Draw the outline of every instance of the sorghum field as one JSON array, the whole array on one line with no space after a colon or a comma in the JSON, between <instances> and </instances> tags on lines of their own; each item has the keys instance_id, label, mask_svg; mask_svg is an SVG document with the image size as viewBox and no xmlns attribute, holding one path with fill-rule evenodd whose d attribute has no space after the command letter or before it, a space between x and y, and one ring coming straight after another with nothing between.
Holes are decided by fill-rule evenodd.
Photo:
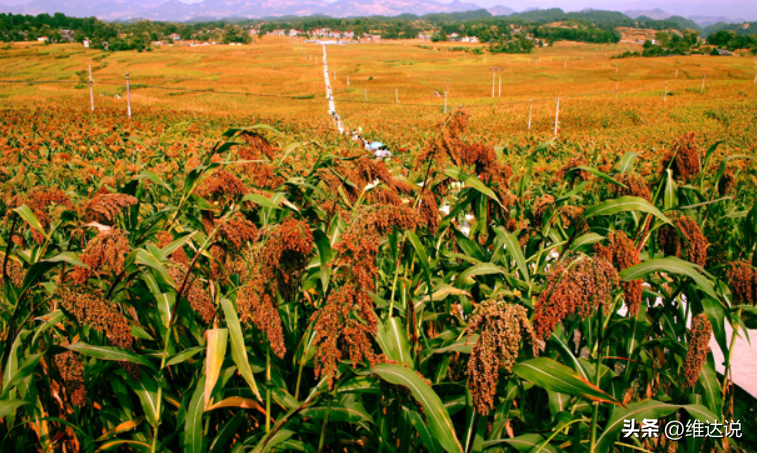
<instances>
[{"instance_id":1,"label":"sorghum field","mask_svg":"<svg viewBox=\"0 0 757 453\"><path fill-rule=\"evenodd\" d=\"M0 49L0 203L1 326L0 451L274 452L648 452L755 451L757 422L750 397L731 383L734 339L757 324L757 204L756 196L757 91L751 57L609 58L631 46L559 44L528 55L474 55L443 46L388 43L327 47L329 76L337 111L348 130L389 145L391 159L376 159L347 134L340 135L327 109L322 46L268 37L251 46L168 47L144 53L103 53L70 45L17 44ZM692 426L721 422L721 438L624 437L623 427L646 418ZM725 372L718 374L710 345L723 351ZM131 119L127 118L126 71L130 74ZM94 78L92 112L87 69L91 64Z\"/></svg>"}]
</instances>

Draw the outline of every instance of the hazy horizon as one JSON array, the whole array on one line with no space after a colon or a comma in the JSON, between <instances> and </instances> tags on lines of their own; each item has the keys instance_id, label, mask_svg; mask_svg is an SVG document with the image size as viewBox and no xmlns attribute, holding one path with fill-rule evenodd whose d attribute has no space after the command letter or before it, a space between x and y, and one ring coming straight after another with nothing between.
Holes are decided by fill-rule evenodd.
<instances>
[{"instance_id":1,"label":"hazy horizon","mask_svg":"<svg viewBox=\"0 0 757 453\"><path fill-rule=\"evenodd\" d=\"M546 0L538 2L519 2L504 0L457 0L466 3L472 3L485 8L489 8L500 5L508 7L517 12L521 12L532 8L546 9L551 8L559 8L567 12L589 9L596 9L616 11L631 11L660 9L672 15L725 17L734 20L740 19L753 21L757 19L757 2L746 0L734 0L724 3L715 3L705 0L691 0L684 3L680 2L659 2L638 0L634 1L602 0ZM0 5L7 6L21 6L30 4L35 0L0 0ZM178 0L187 4L199 3L204 0ZM455 0L435 0L446 5ZM155 0L155 6L161 4L164 0ZM338 0L324 0L329 3L333 3Z\"/></svg>"}]
</instances>

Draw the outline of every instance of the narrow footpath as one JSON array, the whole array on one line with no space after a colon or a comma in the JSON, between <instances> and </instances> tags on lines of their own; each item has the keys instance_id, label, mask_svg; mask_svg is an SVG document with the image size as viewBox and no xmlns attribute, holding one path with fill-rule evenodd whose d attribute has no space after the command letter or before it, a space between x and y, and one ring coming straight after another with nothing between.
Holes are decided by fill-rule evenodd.
<instances>
[{"instance_id":1,"label":"narrow footpath","mask_svg":"<svg viewBox=\"0 0 757 453\"><path fill-rule=\"evenodd\" d=\"M332 118L334 120L335 124L338 129L340 134L344 134L344 126L341 119L336 111L335 103L331 87L329 75L329 69L327 61L327 56L326 45L323 45L323 56L324 74L324 78L326 89L326 95L329 102L329 114Z\"/></svg>"}]
</instances>

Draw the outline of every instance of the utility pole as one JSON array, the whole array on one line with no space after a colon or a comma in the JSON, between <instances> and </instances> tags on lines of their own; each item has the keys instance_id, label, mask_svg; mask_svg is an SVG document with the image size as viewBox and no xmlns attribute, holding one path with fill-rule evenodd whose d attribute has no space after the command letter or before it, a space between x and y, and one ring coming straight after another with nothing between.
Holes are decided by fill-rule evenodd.
<instances>
[{"instance_id":1,"label":"utility pole","mask_svg":"<svg viewBox=\"0 0 757 453\"><path fill-rule=\"evenodd\" d=\"M616 101L618 98L619 87L619 83L616 83L615 98Z\"/></svg>"},{"instance_id":2,"label":"utility pole","mask_svg":"<svg viewBox=\"0 0 757 453\"><path fill-rule=\"evenodd\" d=\"M492 67L492 72L493 70L492 77L492 96L490 97L494 98L495 96L495 87L496 73L503 70L503 68L499 67ZM501 92L501 75L500 77L500 94Z\"/></svg>"},{"instance_id":3,"label":"utility pole","mask_svg":"<svg viewBox=\"0 0 757 453\"><path fill-rule=\"evenodd\" d=\"M533 100L531 100L530 103L529 107L528 126L529 131L531 128L532 118L532 114Z\"/></svg>"},{"instance_id":4,"label":"utility pole","mask_svg":"<svg viewBox=\"0 0 757 453\"><path fill-rule=\"evenodd\" d=\"M554 130L554 134L556 137L558 133L559 113L560 98L557 98L556 111L555 121Z\"/></svg>"},{"instance_id":5,"label":"utility pole","mask_svg":"<svg viewBox=\"0 0 757 453\"><path fill-rule=\"evenodd\" d=\"M704 92L703 91L705 87L705 83L706 75L707 74L703 75L702 84L700 92Z\"/></svg>"},{"instance_id":6,"label":"utility pole","mask_svg":"<svg viewBox=\"0 0 757 453\"><path fill-rule=\"evenodd\" d=\"M131 119L132 113L130 99L130 89L129 78L129 74L127 71L126 76L126 84L127 104L128 118Z\"/></svg>"},{"instance_id":7,"label":"utility pole","mask_svg":"<svg viewBox=\"0 0 757 453\"><path fill-rule=\"evenodd\" d=\"M400 103L398 101L398 89L395 89L395 102L396 104Z\"/></svg>"},{"instance_id":8,"label":"utility pole","mask_svg":"<svg viewBox=\"0 0 757 453\"><path fill-rule=\"evenodd\" d=\"M444 112L446 115L447 111L447 97L448 95L446 91L445 90L444 107Z\"/></svg>"},{"instance_id":9,"label":"utility pole","mask_svg":"<svg viewBox=\"0 0 757 453\"><path fill-rule=\"evenodd\" d=\"M90 95L91 107L91 111L95 110L94 102L93 89L93 83L91 66L90 64L88 69L89 75L89 79Z\"/></svg>"},{"instance_id":10,"label":"utility pole","mask_svg":"<svg viewBox=\"0 0 757 453\"><path fill-rule=\"evenodd\" d=\"M666 102L666 100L668 89L668 81L666 81L664 95L663 102Z\"/></svg>"}]
</instances>

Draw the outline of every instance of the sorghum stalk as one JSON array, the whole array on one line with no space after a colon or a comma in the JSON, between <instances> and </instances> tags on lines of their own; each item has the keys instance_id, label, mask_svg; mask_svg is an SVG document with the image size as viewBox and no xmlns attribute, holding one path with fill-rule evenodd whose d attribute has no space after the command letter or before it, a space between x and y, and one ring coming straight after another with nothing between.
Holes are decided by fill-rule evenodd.
<instances>
[{"instance_id":1,"label":"sorghum stalk","mask_svg":"<svg viewBox=\"0 0 757 453\"><path fill-rule=\"evenodd\" d=\"M603 340L603 311L601 308L597 310L598 315L597 330L596 357L597 357L594 381L595 386L599 387L600 375L600 370L602 355L601 344ZM595 446L597 431L598 416L599 406L599 402L595 401L593 409L591 430L590 449L590 453L595 453Z\"/></svg>"},{"instance_id":2,"label":"sorghum stalk","mask_svg":"<svg viewBox=\"0 0 757 453\"><path fill-rule=\"evenodd\" d=\"M329 400L329 404L325 415L320 436L318 449L318 453L322 453L325 442L326 431L329 419L330 412L332 408L333 402L333 395Z\"/></svg>"},{"instance_id":3,"label":"sorghum stalk","mask_svg":"<svg viewBox=\"0 0 757 453\"><path fill-rule=\"evenodd\" d=\"M269 343L266 348L266 406L265 429L266 433L269 433L271 428L271 418L270 414L271 408L271 391L270 387L271 383L271 371L270 352L271 348Z\"/></svg>"}]
</instances>

